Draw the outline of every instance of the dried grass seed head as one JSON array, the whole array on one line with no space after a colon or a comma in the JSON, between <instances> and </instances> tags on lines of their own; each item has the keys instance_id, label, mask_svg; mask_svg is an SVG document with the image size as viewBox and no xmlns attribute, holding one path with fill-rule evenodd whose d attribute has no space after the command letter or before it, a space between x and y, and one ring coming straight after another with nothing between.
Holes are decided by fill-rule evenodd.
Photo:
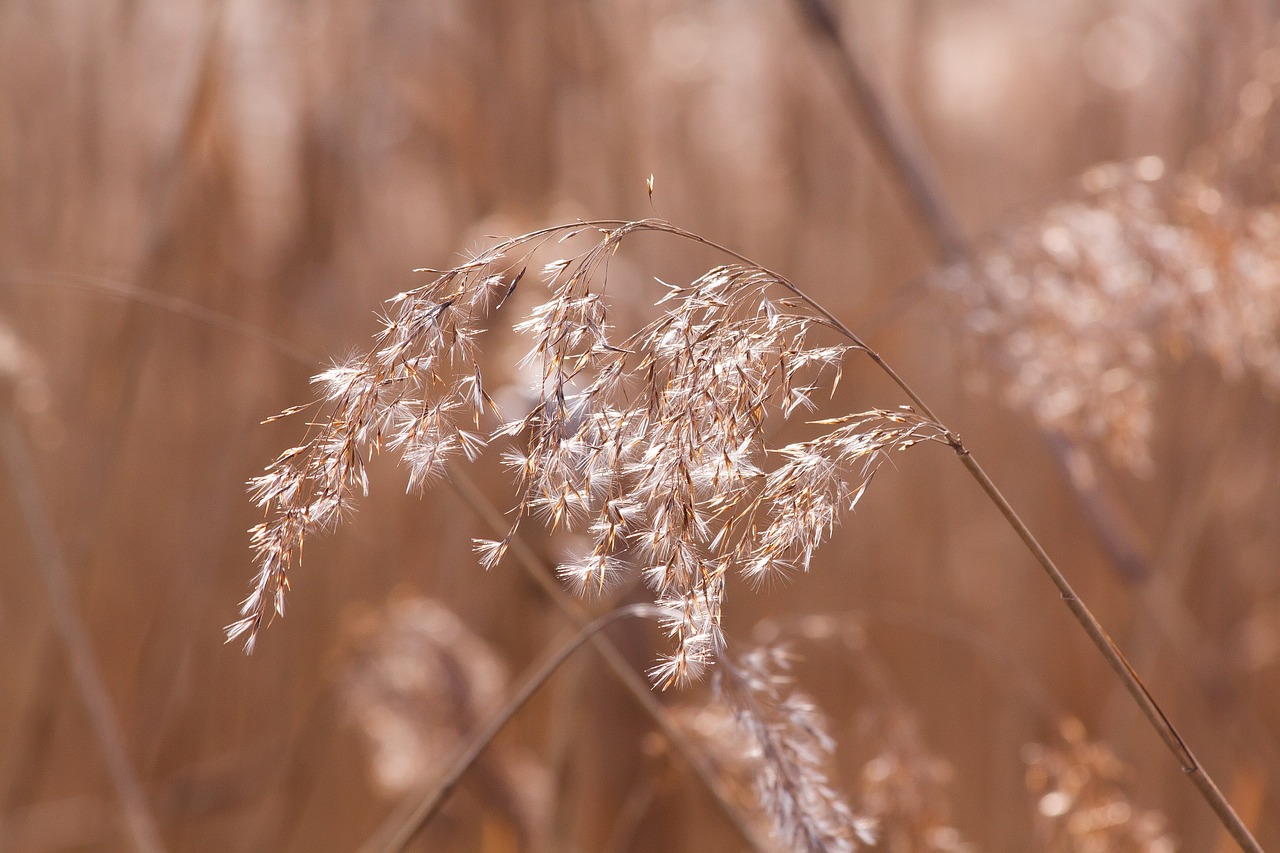
<instances>
[{"instance_id":1,"label":"dried grass seed head","mask_svg":"<svg viewBox=\"0 0 1280 853\"><path fill-rule=\"evenodd\" d=\"M725 656L714 681L717 694L737 725L731 741L740 751L753 783L757 803L774 839L789 851L851 851L875 843L875 821L855 814L832 780L835 747L825 716L809 697L795 689L792 673L793 655L783 646L763 646L737 656Z\"/></svg>"},{"instance_id":2,"label":"dried grass seed head","mask_svg":"<svg viewBox=\"0 0 1280 853\"><path fill-rule=\"evenodd\" d=\"M704 242L658 219L595 228L596 242L579 254L544 265L542 278L548 294L515 328L530 341L524 365L534 373L533 404L517 418L483 429L496 408L484 384L477 341L493 310L510 296L543 244L592 231L589 225L562 226L515 238L391 300L373 348L335 365L316 378L327 408L306 442L283 453L250 488L269 517L252 533L260 572L228 637L245 635L250 646L267 616L282 613L288 573L297 563L307 534L333 528L367 485L366 460L384 448L398 452L409 470L410 489L429 485L459 456L471 460L494 439L517 443L503 458L515 473L517 496L511 531L502 539L476 542L481 564L494 567L525 518L588 536L589 550L560 569L561 577L578 593L601 592L635 565L670 618L665 626L674 648L651 672L663 685L697 678L725 647L721 624L727 573L735 567L757 581L804 568L889 454L923 440L944 440L943 430L907 408L813 422L827 433L774 451L766 443L765 422L814 408L817 393L838 383L843 357L860 344L819 340L829 321L784 278L745 262L716 267L687 284L665 284L654 319L624 335L609 318L608 264L625 236L643 230Z\"/></svg>"}]
</instances>

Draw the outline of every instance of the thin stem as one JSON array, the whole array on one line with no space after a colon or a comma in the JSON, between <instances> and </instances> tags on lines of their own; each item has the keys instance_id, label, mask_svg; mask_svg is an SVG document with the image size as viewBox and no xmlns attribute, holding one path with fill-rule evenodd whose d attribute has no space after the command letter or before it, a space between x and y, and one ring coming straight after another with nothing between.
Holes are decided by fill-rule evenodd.
<instances>
[{"instance_id":1,"label":"thin stem","mask_svg":"<svg viewBox=\"0 0 1280 853\"><path fill-rule=\"evenodd\" d=\"M911 208L925 224L927 232L939 243L945 263L959 260L969 255L969 245L957 217L939 188L941 183L918 137L906 122L897 117L856 62L852 52L845 44L838 21L825 0L795 0L799 10L832 56L847 104L869 136L869 141L898 177Z\"/></svg>"},{"instance_id":2,"label":"thin stem","mask_svg":"<svg viewBox=\"0 0 1280 853\"><path fill-rule=\"evenodd\" d=\"M66 649L74 679L100 747L124 814L124 822L135 850L141 853L160 853L165 849L145 794L133 768L107 689L95 660L89 635L76 606L70 572L48 513L21 429L9 413L0 413L0 449L24 523L27 528L45 586L58 633Z\"/></svg>"},{"instance_id":3,"label":"thin stem","mask_svg":"<svg viewBox=\"0 0 1280 853\"><path fill-rule=\"evenodd\" d=\"M409 799L389 817L380 830L360 849L360 853L397 853L405 847L417 832L431 820L463 777L498 733L568 658L606 627L621 619L633 617L658 618L660 611L651 604L635 604L605 614L582 628L574 638L548 656L546 660L535 668L508 701L471 739L468 745L432 789L420 799Z\"/></svg>"}]
</instances>

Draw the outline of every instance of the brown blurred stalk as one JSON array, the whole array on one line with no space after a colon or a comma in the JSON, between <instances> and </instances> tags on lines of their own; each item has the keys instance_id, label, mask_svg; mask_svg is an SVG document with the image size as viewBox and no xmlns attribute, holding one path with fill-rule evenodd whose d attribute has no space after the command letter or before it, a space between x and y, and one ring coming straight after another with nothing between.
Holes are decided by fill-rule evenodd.
<instances>
[{"instance_id":1,"label":"brown blurred stalk","mask_svg":"<svg viewBox=\"0 0 1280 853\"><path fill-rule=\"evenodd\" d=\"M653 605L635 604L609 612L581 628L573 638L550 653L542 663L535 666L503 708L499 709L483 727L471 737L466 747L429 791L420 797L406 799L385 822L383 826L361 849L360 853L399 853L439 810L462 778L497 734L550 678L561 665L584 645L599 636L602 630L620 619L634 617L657 618L659 611Z\"/></svg>"},{"instance_id":2,"label":"brown blurred stalk","mask_svg":"<svg viewBox=\"0 0 1280 853\"><path fill-rule=\"evenodd\" d=\"M37 564L46 588L57 631L66 649L75 683L91 722L123 811L125 826L135 849L141 853L161 853L165 849L145 794L133 768L107 689L95 660L90 638L76 605L71 576L50 518L22 431L8 411L0 414L0 451L37 559Z\"/></svg>"}]
</instances>

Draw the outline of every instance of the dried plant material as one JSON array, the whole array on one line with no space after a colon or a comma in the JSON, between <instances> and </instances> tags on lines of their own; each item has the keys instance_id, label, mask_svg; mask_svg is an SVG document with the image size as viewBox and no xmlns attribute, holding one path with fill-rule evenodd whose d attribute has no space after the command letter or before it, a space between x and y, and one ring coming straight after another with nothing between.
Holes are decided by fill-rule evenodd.
<instances>
[{"instance_id":1,"label":"dried plant material","mask_svg":"<svg viewBox=\"0 0 1280 853\"><path fill-rule=\"evenodd\" d=\"M1164 165L1156 158L1143 158L1132 163L1097 165L1083 176L1081 197L1055 204L1025 224L1005 231L972 262L946 271L938 280L959 299L969 329L1001 376L1003 392L1013 407L1029 411L1041 426L1075 442L1101 445L1114 461L1139 474L1151 470L1149 446L1160 356L1181 357L1192 350L1213 357L1228 378L1250 373L1275 390L1280 385L1280 208L1240 206L1219 190L1193 177L1160 184Z\"/></svg>"},{"instance_id":2,"label":"dried plant material","mask_svg":"<svg viewBox=\"0 0 1280 853\"><path fill-rule=\"evenodd\" d=\"M450 610L432 599L416 597L397 600L380 610L361 615L347 627L339 688L349 717L363 735L369 749L371 776L378 790L390 798L429 786L457 752L461 741L504 701L508 681L507 670L497 653ZM481 760L482 779L496 800L525 834L537 834L548 810L549 780L546 772L530 755L495 743Z\"/></svg>"},{"instance_id":3,"label":"dried plant material","mask_svg":"<svg viewBox=\"0 0 1280 853\"><path fill-rule=\"evenodd\" d=\"M1280 89L1280 47L1272 47L1257 56L1253 78L1240 90L1234 121L1223 133L1193 153L1184 172L1169 178L1164 160L1151 155L1126 163L1100 163L1081 175L1078 197L1057 203L1000 234L971 261L944 272L937 280L959 298L969 328L1000 375L1005 396L1015 408L1030 412L1040 425L1075 442L1100 445L1113 461L1138 474L1150 473L1149 446L1160 356L1180 358L1193 351L1212 357L1229 379L1251 373L1272 390L1280 389L1280 230L1280 175L1273 166L1278 139L1274 102Z\"/></svg>"},{"instance_id":4,"label":"dried plant material","mask_svg":"<svg viewBox=\"0 0 1280 853\"><path fill-rule=\"evenodd\" d=\"M1167 832L1165 816L1157 811L1143 811L1132 804L1125 789L1129 769L1105 744L1088 740L1084 727L1078 720L1068 718L1059 725L1063 741L1060 746L1028 745L1022 753L1027 764L1026 784L1035 802L1035 827L1043 849L1052 853L1172 853L1178 849L1177 841Z\"/></svg>"},{"instance_id":5,"label":"dried plant material","mask_svg":"<svg viewBox=\"0 0 1280 853\"><path fill-rule=\"evenodd\" d=\"M1240 639L1241 668L1245 670L1260 670L1274 665L1280 657L1280 596L1273 592L1253 602L1251 612L1242 622L1239 633Z\"/></svg>"},{"instance_id":6,"label":"dried plant material","mask_svg":"<svg viewBox=\"0 0 1280 853\"><path fill-rule=\"evenodd\" d=\"M966 840L951 822L949 790L955 773L949 763L929 750L921 737L914 716L904 711L887 711L874 715L873 724L880 750L863 766L860 778L858 802L869 818L876 820L882 848L895 853L976 853L978 847Z\"/></svg>"},{"instance_id":7,"label":"dried plant material","mask_svg":"<svg viewBox=\"0 0 1280 853\"><path fill-rule=\"evenodd\" d=\"M744 655L724 658L715 681L719 701L682 716L690 731L707 747L709 754L742 802L747 791L753 792L753 813L785 851L850 851L875 842L875 822L855 815L831 780L835 744L828 732L829 722L809 697L795 689L791 674L792 656L777 646L753 649Z\"/></svg>"},{"instance_id":8,"label":"dried plant material","mask_svg":"<svg viewBox=\"0 0 1280 853\"><path fill-rule=\"evenodd\" d=\"M668 617L663 623L674 647L650 672L663 686L699 677L725 645L720 626L727 572L735 568L756 581L807 568L816 549L831 533L843 512L853 508L887 454L922 441L945 441L943 429L907 407L815 422L828 430L817 438L773 450L765 444L765 419L812 410L816 395L835 386L848 345L821 344L818 331L831 324L784 279L746 263L714 268L688 285L666 284L655 319L624 337L611 326L605 294L609 261L627 234L647 230L705 243L658 219L640 222L562 226L514 238L389 303L389 316L374 348L317 376L329 409L307 443L286 451L251 485L255 499L270 517L251 532L261 565L258 577L228 637L246 635L249 648L268 613L283 613L288 570L296 563L306 534L336 526L357 492L367 491L366 458L383 447L398 451L409 469L410 488L420 488L440 477L454 458L472 459L495 437L511 441L504 459L515 475L518 498L508 536L475 543L482 566L496 565L522 521L531 517L548 527L588 533L588 553L558 569L565 583L579 593L599 593L637 567ZM534 372L533 405L520 416L485 431L482 421L495 410L479 366L477 339L487 315L521 284L537 247L586 232L599 235L587 252L546 264L542 276L550 296L514 327L531 340L524 364Z\"/></svg>"}]
</instances>

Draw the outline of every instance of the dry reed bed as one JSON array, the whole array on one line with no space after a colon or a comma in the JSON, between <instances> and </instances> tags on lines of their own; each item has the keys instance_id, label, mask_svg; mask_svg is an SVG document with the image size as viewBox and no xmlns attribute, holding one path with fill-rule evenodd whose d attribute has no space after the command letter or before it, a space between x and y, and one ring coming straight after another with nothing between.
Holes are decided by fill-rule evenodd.
<instances>
[{"instance_id":1,"label":"dry reed bed","mask_svg":"<svg viewBox=\"0 0 1280 853\"><path fill-rule=\"evenodd\" d=\"M559 211L642 209L637 177L657 170L670 217L722 234L808 282L845 281L853 268L861 285L822 293L841 306L873 305L927 263L861 151L835 142L848 128L773 10L729 4L623 4L607 19L583 4L491 3L411 9L340 3L327 9L246 11L219 23L210 3L177 4L161 20L140 7L12 3L3 10L4 118L21 131L0 140L5 195L0 250L6 270L35 270L35 285L6 285L2 310L46 377L53 398L22 409L58 530L66 539L98 659L167 843L178 849L350 847L382 808L355 771L355 742L336 727L319 665L343 607L378 597L407 575L446 599L514 665L547 628L513 583L466 581L439 530L477 535L435 499L408 507L375 493L355 535L309 551L313 569L286 635L249 665L207 644L239 582L244 546L235 484L276 442L243 427L295 394L300 369L220 328L138 301L122 309L86 285L69 294L45 269L124 278L139 292L231 311L295 353L358 335L366 307L417 258L442 257L483 233L521 231ZM1275 469L1269 409L1248 383L1227 390L1251 420L1240 430L1177 382L1161 386L1160 413L1191 412L1180 429L1156 420L1154 479L1138 493L1152 529L1197 492L1214 495L1201 533L1181 540L1185 640L1215 664L1206 682L1159 663L1160 690L1177 696L1177 720L1213 733L1211 757L1247 787L1250 767L1269 766L1261 741L1214 716L1218 707L1271 719L1274 641L1273 537L1253 507L1273 504L1254 482ZM980 148L928 106L938 50L965 40L972 10L990 33L1022 22L1007 6L908 4L845 16L878 71L926 115L949 182L963 187L969 223L1053 189L1086 149L1113 158L1159 149L1172 172L1185 140L1159 122L1116 135L1135 103L1082 87L1068 66L1019 65L1019 84L1034 101L1012 101ZM5 573L5 731L2 838L19 846L58 835L108 845L120 836L94 744L63 679L33 572ZM1064 643L1007 631L1012 622L975 603L966 585L991 583L990 553L951 536L943 555L894 550L893 589L831 571L833 548L818 555L821 572L768 598L773 608L823 608L850 584L875 607L887 597L962 610L975 631L1047 660L1045 683L1136 766L1134 800L1160 804L1194 850L1213 844L1206 815L1178 795L1165 758L1126 734ZM990 846L1031 844L1031 812L1014 794L1001 813L989 795L1021 783L998 745L1053 736L1052 724L1010 707L980 680L945 680L958 658L904 630L871 642L895 670L936 749L958 766L955 824ZM590 848L605 835L641 726L604 690L581 694L564 685L553 704L534 709L530 732L591 720L611 746L605 763L551 740L562 835ZM1205 83L1165 99L1193 136L1236 95L1229 76L1260 12L1237 8L1231 15L1161 13L1199 43L1177 53ZM702 848L734 842L671 776L639 826L645 844ZM842 533L882 562L887 542L921 539L909 514L864 508L875 520ZM431 843L468 848L493 826L489 799L455 802L457 820L440 822ZM1120 636L1143 642L1143 627L1127 627L1129 592L1088 575L1094 556L1087 546L1063 552L1109 598ZM1053 36L1036 36L1045 57L1069 54L1094 8L1064 3ZM994 445L1025 446L1018 421L960 409L963 425ZM1066 521L1072 511L1045 489L1052 473L1031 464L1007 478L1015 491L1044 495L1045 518ZM1196 475L1208 441L1231 489L1202 489ZM1019 608L1028 624L1047 622L1056 603L1027 596ZM20 566L28 536L7 512L3 529ZM932 495L903 471L904 505L931 505ZM933 358L932 385L952 384L951 365ZM856 699L814 682L831 708ZM1254 202L1266 180L1232 180ZM863 763L842 755L845 779L857 779ZM892 343L909 356L932 335ZM1174 74L1140 98L1181 85ZM861 383L846 376L842 404Z\"/></svg>"}]
</instances>

